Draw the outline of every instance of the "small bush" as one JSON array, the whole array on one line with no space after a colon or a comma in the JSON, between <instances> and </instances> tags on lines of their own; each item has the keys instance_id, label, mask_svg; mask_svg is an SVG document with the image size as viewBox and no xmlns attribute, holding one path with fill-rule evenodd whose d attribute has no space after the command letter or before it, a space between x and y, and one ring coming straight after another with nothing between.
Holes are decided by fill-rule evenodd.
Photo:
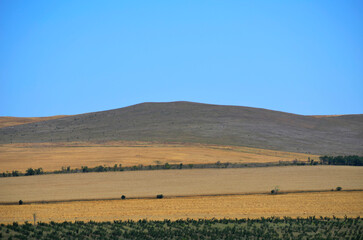
<instances>
[{"instance_id":1,"label":"small bush","mask_svg":"<svg viewBox=\"0 0 363 240\"><path fill-rule=\"evenodd\" d=\"M126 197L127 196L123 195L121 197L122 200L126 199Z\"/></svg>"},{"instance_id":2,"label":"small bush","mask_svg":"<svg viewBox=\"0 0 363 240\"><path fill-rule=\"evenodd\" d=\"M271 194L278 194L279 190L278 186L275 186L275 188L271 190Z\"/></svg>"},{"instance_id":3,"label":"small bush","mask_svg":"<svg viewBox=\"0 0 363 240\"><path fill-rule=\"evenodd\" d=\"M35 175L35 170L31 168L28 168L26 171L25 175L28 176Z\"/></svg>"},{"instance_id":4,"label":"small bush","mask_svg":"<svg viewBox=\"0 0 363 240\"><path fill-rule=\"evenodd\" d=\"M155 197L158 199L162 199L164 197L163 194L159 194Z\"/></svg>"},{"instance_id":5,"label":"small bush","mask_svg":"<svg viewBox=\"0 0 363 240\"><path fill-rule=\"evenodd\" d=\"M341 188L340 186L336 188L336 191L341 191L342 190L342 186Z\"/></svg>"},{"instance_id":6,"label":"small bush","mask_svg":"<svg viewBox=\"0 0 363 240\"><path fill-rule=\"evenodd\" d=\"M170 169L171 167L169 163L165 163L164 168L165 169Z\"/></svg>"},{"instance_id":7,"label":"small bush","mask_svg":"<svg viewBox=\"0 0 363 240\"><path fill-rule=\"evenodd\" d=\"M23 201L21 200L19 200L19 205L22 205L23 203Z\"/></svg>"}]
</instances>

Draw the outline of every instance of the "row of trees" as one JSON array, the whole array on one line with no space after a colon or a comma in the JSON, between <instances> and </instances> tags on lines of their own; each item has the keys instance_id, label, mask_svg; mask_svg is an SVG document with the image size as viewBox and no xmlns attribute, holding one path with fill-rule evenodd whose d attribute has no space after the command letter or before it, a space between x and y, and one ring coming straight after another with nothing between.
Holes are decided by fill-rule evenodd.
<instances>
[{"instance_id":1,"label":"row of trees","mask_svg":"<svg viewBox=\"0 0 363 240\"><path fill-rule=\"evenodd\" d=\"M81 168L72 168L69 166L63 167L59 170L44 172L42 168L34 169L30 168L24 173L18 171L6 172L1 173L0 177L25 176L44 174L50 174L73 173L101 172L120 171L129 171L152 170L158 170L181 169L191 169L196 168L200 169L207 168L233 168L256 167L278 166L283 165L302 165L300 161L296 162L296 160L291 162L267 163L228 163L230 162L222 163L219 161L215 163L203 164L182 164L184 163L176 164L168 164L170 163L151 165L145 165L141 164L133 166L128 166L124 167L120 164L115 164L114 166L110 166L100 165L95 167L81 166Z\"/></svg>"},{"instance_id":2,"label":"row of trees","mask_svg":"<svg viewBox=\"0 0 363 240\"><path fill-rule=\"evenodd\" d=\"M234 168L257 167L283 166L296 165L315 165L319 164L336 165L340 165L363 166L363 157L354 155L349 156L321 156L318 161L308 158L308 161L300 161L296 160L290 161L285 161L266 163L230 163L228 162L222 163L219 161L215 163L203 164L169 164L169 163L153 165L145 165L147 166L141 164L133 166L128 166L124 167L120 164L116 164L113 166L109 166L101 165L94 167L83 166L79 169L78 167L73 169L69 166L60 168L61 170L52 171L48 172L44 172L42 168L32 169L34 168L28 168L25 173L20 172L16 170L9 172L4 172L0 174L0 177L7 177L26 176L46 174L73 173L99 172L120 171L128 171L151 170L185 169L200 168Z\"/></svg>"},{"instance_id":3,"label":"row of trees","mask_svg":"<svg viewBox=\"0 0 363 240\"><path fill-rule=\"evenodd\" d=\"M351 155L349 156L322 156L319 158L321 163L321 164L334 165L342 165L359 166L363 166L363 156Z\"/></svg>"},{"instance_id":4,"label":"row of trees","mask_svg":"<svg viewBox=\"0 0 363 240\"><path fill-rule=\"evenodd\" d=\"M172 169L178 169L189 168L193 168L193 165L191 164L185 166L181 163L182 164L177 164L171 165L168 163L166 163L162 165L151 165L145 166L141 164L133 166L123 167L120 163L119 165L115 164L113 167L100 165L95 167L82 166L80 172L100 172L119 171L128 171L147 170L151 170ZM79 170L75 168L74 172L79 172Z\"/></svg>"},{"instance_id":5,"label":"row of trees","mask_svg":"<svg viewBox=\"0 0 363 240\"><path fill-rule=\"evenodd\" d=\"M16 170L15 170L11 172L3 172L0 176L3 177L12 177L23 176L40 175L44 174L44 172L42 168L32 169L34 168L28 168L25 173L20 172Z\"/></svg>"}]
</instances>

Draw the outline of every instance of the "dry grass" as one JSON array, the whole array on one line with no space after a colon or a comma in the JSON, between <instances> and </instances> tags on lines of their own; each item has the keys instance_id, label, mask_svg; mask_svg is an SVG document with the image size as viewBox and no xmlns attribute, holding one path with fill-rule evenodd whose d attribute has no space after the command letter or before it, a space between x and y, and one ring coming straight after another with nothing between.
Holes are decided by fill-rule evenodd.
<instances>
[{"instance_id":1,"label":"dry grass","mask_svg":"<svg viewBox=\"0 0 363 240\"><path fill-rule=\"evenodd\" d=\"M363 189L363 167L341 166L291 166L287 167L250 168L234 169L203 169L181 170L136 171L122 172L59 174L5 178L0 178L0 202L18 202L21 198L24 202L48 200L91 199L119 198L123 194L129 198L134 197L154 197L158 194L163 194L167 197L174 196L250 193L267 193L277 185L283 191L330 190L339 186L344 189Z\"/></svg>"},{"instance_id":2,"label":"dry grass","mask_svg":"<svg viewBox=\"0 0 363 240\"><path fill-rule=\"evenodd\" d=\"M288 216L292 217L323 216L352 217L363 216L363 192L326 192L324 193L304 193L280 195L258 195L236 196L196 197L164 199L145 199L123 200L101 201L77 202L44 204L18 205L5 206L0 204L0 222L5 223L33 221L33 213L36 213L37 221L47 222L54 221L58 222L69 221L102 221L125 220L129 219L136 220L142 219L157 220L169 219L173 220L191 218L253 218L275 216L279 217Z\"/></svg>"},{"instance_id":3,"label":"dry grass","mask_svg":"<svg viewBox=\"0 0 363 240\"><path fill-rule=\"evenodd\" d=\"M328 118L335 117L344 116L342 115L310 115L310 117L321 118Z\"/></svg>"},{"instance_id":4,"label":"dry grass","mask_svg":"<svg viewBox=\"0 0 363 240\"><path fill-rule=\"evenodd\" d=\"M0 117L0 128L5 127L13 126L30 123L44 121L66 117L69 115L56 115L58 116L44 117Z\"/></svg>"},{"instance_id":5,"label":"dry grass","mask_svg":"<svg viewBox=\"0 0 363 240\"><path fill-rule=\"evenodd\" d=\"M96 143L84 142L62 143L28 143L8 144L0 145L0 172L16 170L24 171L28 168L42 168L47 171L54 170L59 170L63 166L70 166L73 168L79 168L82 166L94 167L100 165L112 166L115 164L121 164L124 166L165 164L167 162L170 164L188 164L226 162L237 163L245 163L289 161L296 159L305 161L309 157L318 161L318 155L313 155L269 150L235 146L222 146L199 144L164 144L141 142L132 142L118 141L116 142L102 142Z\"/></svg>"}]
</instances>

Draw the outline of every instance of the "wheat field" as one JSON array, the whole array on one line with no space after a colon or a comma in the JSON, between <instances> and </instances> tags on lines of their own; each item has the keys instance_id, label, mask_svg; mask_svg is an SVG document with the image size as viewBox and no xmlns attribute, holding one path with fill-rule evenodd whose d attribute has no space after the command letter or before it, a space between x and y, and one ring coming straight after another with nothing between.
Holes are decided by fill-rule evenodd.
<instances>
[{"instance_id":1,"label":"wheat field","mask_svg":"<svg viewBox=\"0 0 363 240\"><path fill-rule=\"evenodd\" d=\"M17 177L0 178L0 202L16 202L20 200L24 202L81 199L99 199L120 198L121 195L125 195L129 198L146 197L154 197L158 194L163 194L167 197L176 196L253 193L268 193L277 186L282 191L332 190L339 186L344 189L363 189L363 167L341 166L287 166L285 167L245 168L233 169L194 169L172 170L136 171L116 172L92 173L58 174Z\"/></svg>"},{"instance_id":2,"label":"wheat field","mask_svg":"<svg viewBox=\"0 0 363 240\"><path fill-rule=\"evenodd\" d=\"M223 146L200 144L167 144L143 142L115 141L114 142L81 142L59 143L28 143L6 144L0 145L0 172L3 172L16 170L24 172L27 168L42 168L46 171L60 170L62 167L81 168L81 166L95 167L100 165L113 166L114 164L126 166L166 164L197 164L222 162L239 163L260 163L298 160L305 161L309 158L317 160L320 158L316 155L304 154L235 146Z\"/></svg>"},{"instance_id":3,"label":"wheat field","mask_svg":"<svg viewBox=\"0 0 363 240\"><path fill-rule=\"evenodd\" d=\"M197 197L191 197L164 199L141 199L121 200L99 201L86 201L44 204L16 205L0 205L0 223L25 222L33 222L33 215L35 212L37 221L45 222L56 221L54 222L73 221L90 221L137 220L141 219L156 220L170 219L173 220L191 218L195 219L204 218L254 218L275 216L276 217L281 217L285 216L294 217L322 216L351 217L363 216L363 192L325 192L323 193L297 193L274 195L219 196Z\"/></svg>"}]
</instances>

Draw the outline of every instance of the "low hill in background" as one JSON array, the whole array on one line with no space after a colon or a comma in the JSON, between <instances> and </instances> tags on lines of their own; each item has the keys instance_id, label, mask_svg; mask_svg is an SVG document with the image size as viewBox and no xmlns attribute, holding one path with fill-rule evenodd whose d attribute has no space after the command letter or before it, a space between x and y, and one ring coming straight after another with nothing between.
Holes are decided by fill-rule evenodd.
<instances>
[{"instance_id":1,"label":"low hill in background","mask_svg":"<svg viewBox=\"0 0 363 240\"><path fill-rule=\"evenodd\" d=\"M345 155L354 154L363 155L363 114L357 115L348 115L324 117L305 116L249 107L213 105L188 102L172 102L168 103L144 103L113 110L69 116L50 120L0 128L0 144L15 143L91 141L104 141L123 140L169 142L188 142L227 145L234 145L284 151L317 154Z\"/></svg>"}]
</instances>

